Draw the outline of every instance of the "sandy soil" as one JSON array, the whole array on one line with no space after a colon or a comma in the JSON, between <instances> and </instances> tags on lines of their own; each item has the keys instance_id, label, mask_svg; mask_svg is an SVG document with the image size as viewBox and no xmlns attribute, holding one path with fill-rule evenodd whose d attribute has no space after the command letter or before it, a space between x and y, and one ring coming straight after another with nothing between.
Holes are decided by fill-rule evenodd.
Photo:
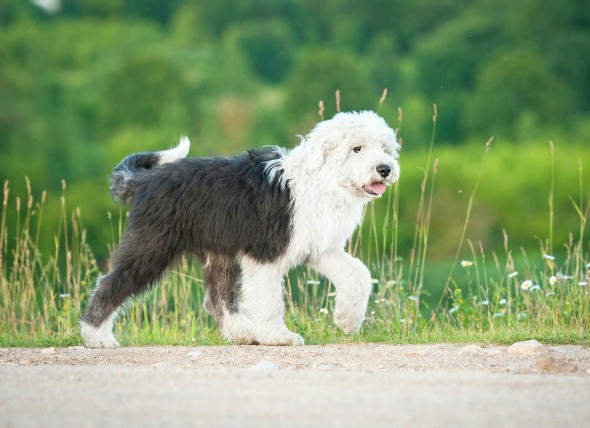
<instances>
[{"instance_id":1,"label":"sandy soil","mask_svg":"<svg viewBox=\"0 0 590 428\"><path fill-rule=\"evenodd\" d=\"M223 347L128 347L115 350L88 350L80 347L38 349L0 348L0 427L61 426L218 426L386 426L397 425L428 426L590 426L590 348L578 346L549 346L525 349L515 353L502 346L411 345L356 344L294 347L231 346Z\"/></svg>"}]
</instances>

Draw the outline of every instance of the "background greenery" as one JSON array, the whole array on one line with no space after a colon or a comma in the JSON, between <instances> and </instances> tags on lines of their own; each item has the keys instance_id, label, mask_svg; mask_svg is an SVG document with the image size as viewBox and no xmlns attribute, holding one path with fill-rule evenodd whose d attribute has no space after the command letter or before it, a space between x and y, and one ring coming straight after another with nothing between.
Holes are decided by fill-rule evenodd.
<instances>
[{"instance_id":1,"label":"background greenery","mask_svg":"<svg viewBox=\"0 0 590 428\"><path fill-rule=\"evenodd\" d=\"M579 162L590 158L590 4L584 0L561 2L541 0L382 0L362 1L262 0L211 1L165 0L63 0L53 13L24 0L0 1L0 180L11 180L11 207L17 197L26 200L24 175L29 177L37 201L43 189L48 191L39 248L50 255L55 245L54 234L60 215L62 179L66 180L68 208L79 207L90 246L104 268L112 235L107 213L120 210L107 197L107 176L114 165L129 152L167 148L185 134L192 139L191 155L229 154L264 144L292 146L319 120L317 104L323 98L326 118L335 112L334 92L340 89L342 109L376 109L384 87L390 90L380 112L402 137L399 238L400 253L407 254L414 240L414 222L432 126L433 104L438 106L436 158L440 159L432 211L429 257L442 260L453 258L469 195L478 171L483 144L493 134L495 138L471 217L468 236L491 252L502 248L504 228L516 246L533 247L548 236L548 200L552 161L555 165L555 240L557 253L580 222L571 202L588 196L589 172L579 169ZM386 215L385 203L375 206L378 219ZM7 224L17 223L15 210L9 210ZM549 140L555 141L555 158L550 157Z\"/></svg>"}]
</instances>

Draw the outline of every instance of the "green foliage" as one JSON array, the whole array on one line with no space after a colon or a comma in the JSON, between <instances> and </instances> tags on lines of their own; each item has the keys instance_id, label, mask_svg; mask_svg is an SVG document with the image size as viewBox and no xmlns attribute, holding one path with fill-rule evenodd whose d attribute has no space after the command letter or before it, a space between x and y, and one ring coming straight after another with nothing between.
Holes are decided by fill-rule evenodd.
<instances>
[{"instance_id":1,"label":"green foliage","mask_svg":"<svg viewBox=\"0 0 590 428\"><path fill-rule=\"evenodd\" d=\"M334 101L336 90L340 89L342 94L341 105L342 111L375 107L380 92L372 87L365 70L352 55L342 52L324 49L303 51L297 59L287 85L287 96L288 112L298 118L317 113L318 100L324 100L326 108L324 117L330 117L337 112Z\"/></svg>"},{"instance_id":2,"label":"green foliage","mask_svg":"<svg viewBox=\"0 0 590 428\"><path fill-rule=\"evenodd\" d=\"M245 56L248 64L259 78L270 83L276 83L282 80L290 70L295 53L294 35L290 27L286 22L278 20L250 21L244 24L234 26L226 33L230 43L234 43L237 53Z\"/></svg>"},{"instance_id":3,"label":"green foliage","mask_svg":"<svg viewBox=\"0 0 590 428\"><path fill-rule=\"evenodd\" d=\"M68 202L79 207L89 231L88 238L100 260L107 259L104 237L110 234L105 212L119 210L107 200L106 179L113 165L130 152L166 148L186 134L192 141L191 155L233 154L253 145L274 144L290 147L318 121L318 102L323 99L325 119L336 113L335 92L340 89L342 109L378 109L391 125L400 126L404 144L402 156L402 191L400 243L407 246L413 240L412 223L422 177L419 153L429 145L432 104L438 104L437 139L463 148L456 152L439 149L440 167L449 169L436 186L433 253L442 259L448 254L449 238L457 229L451 220L461 215L464 181L472 179L473 150L469 144L496 135L498 147L488 169L491 186L484 183L474 209L478 223L473 232L492 250L498 248L503 227L517 240L529 247L546 219L546 210L537 208L546 201L546 181L549 166L545 143L549 140L557 141L555 214L560 217L554 233L561 239L573 222L570 196L575 195L576 159L588 157L587 140L590 130L590 11L584 0L573 0L563 4L534 1L484 0L371 1L237 0L230 4L209 1L63 0L57 13L47 12L28 1L8 0L0 3L0 180L9 179L16 195L27 192L23 176L28 175L37 198L46 189L51 201L60 196L62 178L68 182ZM45 253L54 244L50 235L42 233L40 247ZM58 215L53 207L46 213L49 224L56 224ZM378 99L385 86L389 89L388 99L379 107ZM403 121L398 124L398 105L403 109ZM13 214L6 219L11 228L16 223ZM387 214L383 208L377 208L378 217Z\"/></svg>"}]
</instances>

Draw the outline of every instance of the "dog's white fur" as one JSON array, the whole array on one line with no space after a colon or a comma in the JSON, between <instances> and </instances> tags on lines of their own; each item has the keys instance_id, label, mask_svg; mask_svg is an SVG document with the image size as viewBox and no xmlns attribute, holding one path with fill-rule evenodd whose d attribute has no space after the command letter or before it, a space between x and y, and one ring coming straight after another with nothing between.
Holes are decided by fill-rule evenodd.
<instances>
[{"instance_id":1,"label":"dog's white fur","mask_svg":"<svg viewBox=\"0 0 590 428\"><path fill-rule=\"evenodd\" d=\"M366 266L359 260L344 252L345 244L361 221L365 205L374 197L363 190L363 186L382 179L376 172L377 164L391 165L392 171L385 181L389 184L398 179L400 170L397 160L399 147L393 131L382 118L371 112L337 114L333 119L319 123L307 137L301 139L301 144L270 165L271 170L284 169L281 179L289 183L293 204L293 238L284 257L272 264L260 264L246 257L242 257L242 307L247 317L255 324L257 342L270 345L303 345L301 336L289 331L284 324L284 309L282 279L289 269L305 261L335 284L337 294L334 320L347 334L358 331L363 321L371 289L371 275ZM363 147L359 153L353 153L353 147ZM227 337L231 340L244 341L237 337Z\"/></svg>"},{"instance_id":2,"label":"dog's white fur","mask_svg":"<svg viewBox=\"0 0 590 428\"><path fill-rule=\"evenodd\" d=\"M242 278L240 312L231 314L225 310L221 331L225 338L239 344L258 343L268 345L303 345L301 336L288 330L284 322L283 277L292 267L305 262L334 283L337 292L334 321L346 334L358 331L363 321L371 289L371 274L364 264L344 251L345 244L361 221L365 205L379 195L370 195L362 187L378 181L390 184L398 179L400 170L397 160L399 147L393 130L374 112L338 113L334 118L320 123L291 151L279 149L281 157L267 164L267 173L271 181L281 169L280 180L290 188L293 214L292 223L293 235L285 254L272 263L261 263L246 256L241 257ZM81 332L87 346L108 348L119 346L112 332L114 314L97 328L81 322ZM160 153L164 162L172 162L188 155L189 141L184 136L177 147ZM381 164L391 166L391 173L385 180L379 175L375 167ZM355 146L362 148L357 154L354 150Z\"/></svg>"}]
</instances>

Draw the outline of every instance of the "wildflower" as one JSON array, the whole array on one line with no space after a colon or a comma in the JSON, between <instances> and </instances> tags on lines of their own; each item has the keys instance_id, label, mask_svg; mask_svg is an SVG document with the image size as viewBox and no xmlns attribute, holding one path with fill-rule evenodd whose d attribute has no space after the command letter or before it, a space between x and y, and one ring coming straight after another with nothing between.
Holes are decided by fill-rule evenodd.
<instances>
[{"instance_id":1,"label":"wildflower","mask_svg":"<svg viewBox=\"0 0 590 428\"><path fill-rule=\"evenodd\" d=\"M533 285L532 287L530 287L529 291L534 291L539 290L542 288L538 285L537 284Z\"/></svg>"},{"instance_id":2,"label":"wildflower","mask_svg":"<svg viewBox=\"0 0 590 428\"><path fill-rule=\"evenodd\" d=\"M329 294L328 292L328 297L334 297L336 296L336 292L330 292Z\"/></svg>"},{"instance_id":3,"label":"wildflower","mask_svg":"<svg viewBox=\"0 0 590 428\"><path fill-rule=\"evenodd\" d=\"M499 303L501 305L505 305L507 303L507 299L504 298L500 300Z\"/></svg>"},{"instance_id":4,"label":"wildflower","mask_svg":"<svg viewBox=\"0 0 590 428\"><path fill-rule=\"evenodd\" d=\"M394 280L389 280L386 282L386 286L391 286L396 284L397 282Z\"/></svg>"},{"instance_id":5,"label":"wildflower","mask_svg":"<svg viewBox=\"0 0 590 428\"><path fill-rule=\"evenodd\" d=\"M508 277L510 279L515 277L518 276L519 273L517 272L513 272L509 274Z\"/></svg>"},{"instance_id":6,"label":"wildflower","mask_svg":"<svg viewBox=\"0 0 590 428\"><path fill-rule=\"evenodd\" d=\"M555 276L551 276L549 279L549 284L551 285L555 285L557 281L557 277Z\"/></svg>"},{"instance_id":7,"label":"wildflower","mask_svg":"<svg viewBox=\"0 0 590 428\"><path fill-rule=\"evenodd\" d=\"M544 296L548 297L556 294L553 292L548 292L544 294L546 295Z\"/></svg>"},{"instance_id":8,"label":"wildflower","mask_svg":"<svg viewBox=\"0 0 590 428\"><path fill-rule=\"evenodd\" d=\"M375 278L371 278L371 283L374 284L379 284L379 280Z\"/></svg>"},{"instance_id":9,"label":"wildflower","mask_svg":"<svg viewBox=\"0 0 590 428\"><path fill-rule=\"evenodd\" d=\"M502 312L496 312L498 313L494 313L493 316L494 318L499 317L501 317L505 314Z\"/></svg>"},{"instance_id":10,"label":"wildflower","mask_svg":"<svg viewBox=\"0 0 590 428\"><path fill-rule=\"evenodd\" d=\"M551 255L545 254L544 253L543 258L545 258L547 260L554 261L555 259L555 257Z\"/></svg>"},{"instance_id":11,"label":"wildflower","mask_svg":"<svg viewBox=\"0 0 590 428\"><path fill-rule=\"evenodd\" d=\"M587 282L585 281L581 281L577 283L579 284L577 285L582 286L587 286Z\"/></svg>"},{"instance_id":12,"label":"wildflower","mask_svg":"<svg viewBox=\"0 0 590 428\"><path fill-rule=\"evenodd\" d=\"M329 310L326 308L321 308L319 311L320 314L324 314L325 315L329 313Z\"/></svg>"},{"instance_id":13,"label":"wildflower","mask_svg":"<svg viewBox=\"0 0 590 428\"><path fill-rule=\"evenodd\" d=\"M371 311L370 314L372 316L376 315L375 314L375 311Z\"/></svg>"},{"instance_id":14,"label":"wildflower","mask_svg":"<svg viewBox=\"0 0 590 428\"><path fill-rule=\"evenodd\" d=\"M489 301L487 300L483 300L481 303L481 305L487 306L489 305Z\"/></svg>"},{"instance_id":15,"label":"wildflower","mask_svg":"<svg viewBox=\"0 0 590 428\"><path fill-rule=\"evenodd\" d=\"M469 267L473 265L473 262L471 261L466 260L462 260L461 262L461 266L464 267Z\"/></svg>"},{"instance_id":16,"label":"wildflower","mask_svg":"<svg viewBox=\"0 0 590 428\"><path fill-rule=\"evenodd\" d=\"M459 305L456 305L452 307L449 311L450 315L451 314L455 312L459 309Z\"/></svg>"},{"instance_id":17,"label":"wildflower","mask_svg":"<svg viewBox=\"0 0 590 428\"><path fill-rule=\"evenodd\" d=\"M309 285L319 285L320 283L320 281L318 280L308 280L307 283Z\"/></svg>"},{"instance_id":18,"label":"wildflower","mask_svg":"<svg viewBox=\"0 0 590 428\"><path fill-rule=\"evenodd\" d=\"M60 296L58 297L63 298L69 298L70 296L70 294L68 293L63 293L58 295Z\"/></svg>"},{"instance_id":19,"label":"wildflower","mask_svg":"<svg viewBox=\"0 0 590 428\"><path fill-rule=\"evenodd\" d=\"M533 282L530 280L525 280L520 286L521 289L526 291L530 289L531 286L532 288Z\"/></svg>"},{"instance_id":20,"label":"wildflower","mask_svg":"<svg viewBox=\"0 0 590 428\"><path fill-rule=\"evenodd\" d=\"M375 300L373 301L377 304L385 302L386 300L387 299L384 298Z\"/></svg>"},{"instance_id":21,"label":"wildflower","mask_svg":"<svg viewBox=\"0 0 590 428\"><path fill-rule=\"evenodd\" d=\"M417 302L419 301L419 297L415 296L409 296L408 299L413 301Z\"/></svg>"}]
</instances>

